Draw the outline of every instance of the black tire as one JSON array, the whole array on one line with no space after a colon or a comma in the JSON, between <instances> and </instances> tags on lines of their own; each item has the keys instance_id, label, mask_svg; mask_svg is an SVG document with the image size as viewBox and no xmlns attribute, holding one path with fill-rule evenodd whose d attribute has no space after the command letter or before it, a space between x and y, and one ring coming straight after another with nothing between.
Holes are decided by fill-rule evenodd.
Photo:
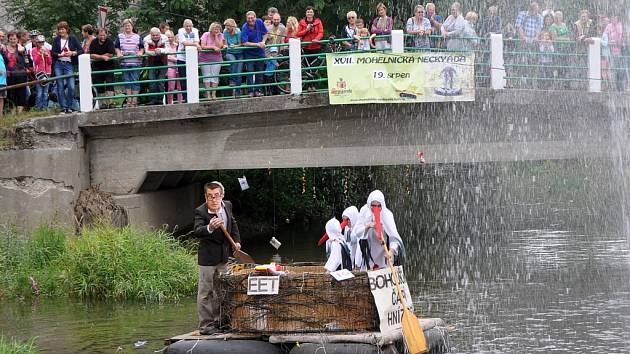
<instances>
[{"instance_id":1,"label":"black tire","mask_svg":"<svg viewBox=\"0 0 630 354\"><path fill-rule=\"evenodd\" d=\"M290 76L290 71L282 71L280 72L276 71L273 76L273 80L277 85L279 91L285 94L291 93ZM287 70L290 68L288 59L279 63L277 70Z\"/></svg>"},{"instance_id":2,"label":"black tire","mask_svg":"<svg viewBox=\"0 0 630 354\"><path fill-rule=\"evenodd\" d=\"M164 351L165 354L207 353L208 354L238 354L242 353L273 354L283 354L284 351L277 345L272 344L268 342L252 340L231 340L227 341L221 340L183 340L167 346Z\"/></svg>"}]
</instances>

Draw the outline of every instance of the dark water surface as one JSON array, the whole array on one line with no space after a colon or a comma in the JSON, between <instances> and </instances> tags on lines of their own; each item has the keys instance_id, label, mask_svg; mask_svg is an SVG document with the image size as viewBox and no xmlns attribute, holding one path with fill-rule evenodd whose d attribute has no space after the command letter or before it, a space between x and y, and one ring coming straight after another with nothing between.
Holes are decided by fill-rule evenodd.
<instances>
[{"instance_id":1,"label":"dark water surface","mask_svg":"<svg viewBox=\"0 0 630 354\"><path fill-rule=\"evenodd\" d=\"M375 186L384 190L408 249L406 270L418 315L422 317L441 317L456 330L451 333L452 353L630 353L630 253L620 205L624 192L615 186L610 166L585 166L584 162L566 163L536 163L451 169L437 167L408 171L393 182L375 180ZM114 304L43 300L36 304L0 302L0 332L23 339L36 336L36 344L48 352L61 353L114 353L120 346L124 352L149 353L160 349L164 338L194 329L196 318L194 299L190 298L178 304L151 305L134 303ZM283 244L277 253L268 243L272 235L261 237L243 246L257 260L296 261L323 260L323 249L314 247L324 228L320 225L290 227L275 235ZM143 349L133 349L133 343L140 339L149 341Z\"/></svg>"}]
</instances>

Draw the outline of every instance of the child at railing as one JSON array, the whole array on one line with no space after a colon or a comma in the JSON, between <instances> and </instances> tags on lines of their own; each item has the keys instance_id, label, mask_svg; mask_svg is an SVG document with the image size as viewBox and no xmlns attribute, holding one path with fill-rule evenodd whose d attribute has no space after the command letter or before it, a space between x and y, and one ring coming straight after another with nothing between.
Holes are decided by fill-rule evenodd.
<instances>
[{"instance_id":1,"label":"child at railing","mask_svg":"<svg viewBox=\"0 0 630 354\"><path fill-rule=\"evenodd\" d=\"M46 79L51 75L52 59L51 51L44 47L45 39L43 35L37 35L35 46L32 50L31 53L33 59L34 71L38 79ZM44 84L40 83L36 85L36 109L43 110L48 107L48 83Z\"/></svg>"},{"instance_id":2,"label":"child at railing","mask_svg":"<svg viewBox=\"0 0 630 354\"><path fill-rule=\"evenodd\" d=\"M553 55L555 52L554 46L552 41L552 37L550 32L544 29L539 35L539 66L540 64L539 73L539 78L542 79L542 84L538 86L544 89L548 89L552 86L549 80L554 78L554 71L552 67L553 63Z\"/></svg>"},{"instance_id":3,"label":"child at railing","mask_svg":"<svg viewBox=\"0 0 630 354\"><path fill-rule=\"evenodd\" d=\"M357 28L356 35L355 33L354 38L357 43L357 50L363 50L368 51L373 48L375 48L375 44L374 44L373 40L376 35L374 34L370 35L369 30L365 27L362 19L358 19L356 22Z\"/></svg>"},{"instance_id":4,"label":"child at railing","mask_svg":"<svg viewBox=\"0 0 630 354\"><path fill-rule=\"evenodd\" d=\"M179 80L171 80L179 77L177 67L173 66L177 64L177 58L176 54L168 54L167 57L167 61L169 68L167 69L168 87L167 87L169 92L174 91L181 91L181 86ZM178 44L174 34L171 30L168 30L164 33L167 37L168 41L166 45L166 49L168 53L177 53ZM183 95L179 93L175 95L169 93L166 97L166 104L173 104L174 98L173 100L174 95L176 103L183 103Z\"/></svg>"}]
</instances>

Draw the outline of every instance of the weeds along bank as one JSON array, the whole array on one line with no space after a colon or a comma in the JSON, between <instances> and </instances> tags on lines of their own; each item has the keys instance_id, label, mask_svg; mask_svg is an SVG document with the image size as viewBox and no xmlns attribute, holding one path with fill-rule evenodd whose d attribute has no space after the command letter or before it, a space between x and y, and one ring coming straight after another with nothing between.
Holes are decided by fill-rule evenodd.
<instances>
[{"instance_id":1,"label":"weeds along bank","mask_svg":"<svg viewBox=\"0 0 630 354\"><path fill-rule=\"evenodd\" d=\"M0 227L0 275L0 298L28 298L37 296L61 297L66 296L89 299L99 299L160 301L173 301L196 293L197 275L196 256L165 231L150 231L132 227L118 228L106 225L84 228L77 237L73 231L49 225L40 225L29 238L20 234L12 227Z\"/></svg>"},{"instance_id":2,"label":"weeds along bank","mask_svg":"<svg viewBox=\"0 0 630 354\"><path fill-rule=\"evenodd\" d=\"M0 353L5 354L36 354L41 353L34 344L32 339L28 341L24 342L17 341L13 338L8 338L0 334Z\"/></svg>"}]
</instances>

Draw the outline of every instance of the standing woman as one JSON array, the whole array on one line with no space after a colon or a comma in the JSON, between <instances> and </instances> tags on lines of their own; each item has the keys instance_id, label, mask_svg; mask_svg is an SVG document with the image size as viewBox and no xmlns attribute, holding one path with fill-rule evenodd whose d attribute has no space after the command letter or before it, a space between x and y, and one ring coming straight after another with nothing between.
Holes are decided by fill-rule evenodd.
<instances>
[{"instance_id":1,"label":"standing woman","mask_svg":"<svg viewBox=\"0 0 630 354\"><path fill-rule=\"evenodd\" d=\"M221 64L220 64L223 60L221 52L224 46L223 30L221 24L217 22L213 22L210 26L208 31L203 34L200 41L200 47L206 52L200 52L199 57L199 63L218 63L216 64L200 66L201 70L203 76L213 76L211 77L203 78L204 87L207 89L217 87L219 83L219 77L216 76L220 74ZM216 90L206 91L206 97L211 100L216 99Z\"/></svg>"},{"instance_id":2,"label":"standing woman","mask_svg":"<svg viewBox=\"0 0 630 354\"><path fill-rule=\"evenodd\" d=\"M429 36L432 31L432 27L429 19L425 17L425 8L421 5L416 5L414 12L414 17L409 18L406 24L406 30L407 34L414 35L411 38L411 46L418 49L421 48L429 48L430 46Z\"/></svg>"},{"instance_id":3,"label":"standing woman","mask_svg":"<svg viewBox=\"0 0 630 354\"><path fill-rule=\"evenodd\" d=\"M27 75L26 52L25 48L18 43L18 36L17 32L13 30L8 33L8 42L5 51L7 78L7 86L25 83L27 82ZM21 87L8 90L8 98L15 104L17 113L21 113L28 102L27 91L26 87Z\"/></svg>"},{"instance_id":4,"label":"standing woman","mask_svg":"<svg viewBox=\"0 0 630 354\"><path fill-rule=\"evenodd\" d=\"M83 53L80 43L77 38L69 33L70 30L67 22L62 21L57 24L57 37L54 38L53 43L52 55L54 62L54 70L55 76L59 76L72 74L75 68L78 64L78 55ZM74 110L74 94L75 82L74 77L57 80L57 95L60 108L62 113L72 113Z\"/></svg>"},{"instance_id":5,"label":"standing woman","mask_svg":"<svg viewBox=\"0 0 630 354\"><path fill-rule=\"evenodd\" d=\"M140 85L137 81L139 80L142 63L142 56L144 53L144 46L141 37L136 33L134 33L133 22L129 19L125 19L122 23L123 32L118 34L115 44L116 51L118 58L124 58L120 60L120 67L123 69L132 69L137 68L137 70L128 70L122 72L124 82L135 82L126 84L125 85L126 96L138 94L140 90ZM137 97L127 97L127 107L133 107L137 106Z\"/></svg>"},{"instance_id":6,"label":"standing woman","mask_svg":"<svg viewBox=\"0 0 630 354\"><path fill-rule=\"evenodd\" d=\"M299 23L296 17L290 15L287 19L286 26L285 26L287 30L286 36L284 40L285 43L288 43L290 38L297 38L296 34L297 34Z\"/></svg>"},{"instance_id":7,"label":"standing woman","mask_svg":"<svg viewBox=\"0 0 630 354\"><path fill-rule=\"evenodd\" d=\"M242 45L241 38L241 32L234 19L229 18L224 21L225 28L223 34L227 51L225 57L226 61L231 61L242 60L243 56L242 51L238 48ZM230 74L234 74L228 79L230 87L237 87L241 85L242 81L242 75L236 75L242 73L243 62L230 63ZM236 88L233 93L234 98L240 96L240 89Z\"/></svg>"},{"instance_id":8,"label":"standing woman","mask_svg":"<svg viewBox=\"0 0 630 354\"><path fill-rule=\"evenodd\" d=\"M82 26L82 32L83 38L82 45L83 53L85 54L89 54L89 50L91 43L95 38L94 33L94 29L91 24L87 24Z\"/></svg>"},{"instance_id":9,"label":"standing woman","mask_svg":"<svg viewBox=\"0 0 630 354\"><path fill-rule=\"evenodd\" d=\"M298 30L296 34L303 42L312 42L304 46L304 54L315 54L321 52L321 45L317 42L323 38L324 32L323 24L320 19L315 17L315 11L313 6L307 6L305 12L305 17L299 21ZM306 61L312 61L317 60L312 57Z\"/></svg>"},{"instance_id":10,"label":"standing woman","mask_svg":"<svg viewBox=\"0 0 630 354\"><path fill-rule=\"evenodd\" d=\"M607 51L609 55L610 73L609 78L615 82L615 86L618 91L623 91L623 84L622 71L616 69L621 69L621 60L623 37L623 26L619 16L613 16L611 21L605 28L602 38L602 52ZM607 44L604 46L604 41Z\"/></svg>"},{"instance_id":11,"label":"standing woman","mask_svg":"<svg viewBox=\"0 0 630 354\"><path fill-rule=\"evenodd\" d=\"M383 3L378 3L376 7L377 16L373 20L371 28L371 33L377 36L391 35L391 32L393 28L393 19L387 15L387 9ZM391 45L390 38L375 38L375 43L376 49L390 49Z\"/></svg>"},{"instance_id":12,"label":"standing woman","mask_svg":"<svg viewBox=\"0 0 630 354\"><path fill-rule=\"evenodd\" d=\"M191 19L187 19L183 21L183 27L178 30L177 37L178 44L177 65L186 64L186 59L185 48L188 46L194 46L200 49L199 40L200 42L199 34L198 30L193 27L193 23ZM178 73L179 77L186 78L186 69L185 65L178 67ZM186 80L181 80L180 83L183 91L186 91ZM183 95L184 100L187 100L187 95L185 92Z\"/></svg>"}]
</instances>

